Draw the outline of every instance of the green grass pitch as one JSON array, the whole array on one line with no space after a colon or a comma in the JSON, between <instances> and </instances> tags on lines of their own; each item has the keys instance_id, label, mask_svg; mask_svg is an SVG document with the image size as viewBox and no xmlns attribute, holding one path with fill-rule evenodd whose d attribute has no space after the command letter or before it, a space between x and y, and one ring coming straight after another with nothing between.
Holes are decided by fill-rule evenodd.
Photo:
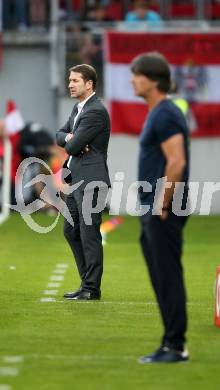
<instances>
[{"instance_id":1,"label":"green grass pitch","mask_svg":"<svg viewBox=\"0 0 220 390\"><path fill-rule=\"evenodd\" d=\"M220 217L191 217L185 231L184 267L188 294L189 329L187 336L191 360L188 364L144 366L137 364L137 358L141 355L151 352L158 346L162 330L160 319L138 243L139 229L139 222L137 218L127 217L123 225L108 235L105 251L105 263L102 287L102 300L98 302L69 302L62 299L63 292L77 288L79 281L70 251L62 235L62 220L52 232L45 235L35 233L28 228L18 214L13 213L5 224L0 226L0 389L25 390L135 390L141 389L156 390L216 390L220 388L220 328L214 327L214 287L216 266L220 264ZM69 264L55 298L57 302L40 302L58 262ZM51 223L51 217L40 215L36 219L45 226Z\"/></svg>"}]
</instances>

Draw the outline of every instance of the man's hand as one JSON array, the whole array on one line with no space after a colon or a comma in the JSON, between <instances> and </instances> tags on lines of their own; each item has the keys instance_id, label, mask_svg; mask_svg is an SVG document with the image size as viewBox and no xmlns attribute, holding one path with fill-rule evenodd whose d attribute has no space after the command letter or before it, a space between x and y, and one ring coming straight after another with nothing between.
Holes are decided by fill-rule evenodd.
<instances>
[{"instance_id":1,"label":"man's hand","mask_svg":"<svg viewBox=\"0 0 220 390\"><path fill-rule=\"evenodd\" d=\"M66 137L65 138L66 143L67 142L71 140L73 138L73 134L72 133L68 133Z\"/></svg>"},{"instance_id":2,"label":"man's hand","mask_svg":"<svg viewBox=\"0 0 220 390\"><path fill-rule=\"evenodd\" d=\"M158 215L159 218L164 221L167 219L168 215L168 210L159 205L157 205L156 209L155 207L154 215Z\"/></svg>"},{"instance_id":3,"label":"man's hand","mask_svg":"<svg viewBox=\"0 0 220 390\"><path fill-rule=\"evenodd\" d=\"M79 153L83 155L84 154L89 152L90 150L90 148L88 144L84 147L84 149ZM72 139L74 135L72 134L74 133L68 133L66 137L65 138L66 143Z\"/></svg>"},{"instance_id":4,"label":"man's hand","mask_svg":"<svg viewBox=\"0 0 220 390\"><path fill-rule=\"evenodd\" d=\"M165 221L168 217L168 210L162 210L162 212L159 216L161 220Z\"/></svg>"},{"instance_id":5,"label":"man's hand","mask_svg":"<svg viewBox=\"0 0 220 390\"><path fill-rule=\"evenodd\" d=\"M81 154L84 154L89 152L90 150L90 149L89 145L84 146L86 147L81 151Z\"/></svg>"}]
</instances>

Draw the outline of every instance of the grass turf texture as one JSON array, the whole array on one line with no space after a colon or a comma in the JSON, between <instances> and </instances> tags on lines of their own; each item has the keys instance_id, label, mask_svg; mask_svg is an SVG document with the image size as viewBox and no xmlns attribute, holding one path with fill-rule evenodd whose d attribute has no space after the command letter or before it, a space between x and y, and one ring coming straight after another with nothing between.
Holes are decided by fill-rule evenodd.
<instances>
[{"instance_id":1,"label":"grass turf texture","mask_svg":"<svg viewBox=\"0 0 220 390\"><path fill-rule=\"evenodd\" d=\"M13 390L114 390L118 389L135 390L146 388L153 390L217 389L220 382L220 330L213 325L214 303L214 286L216 266L220 264L220 242L219 237L220 217L192 217L188 223L185 233L185 246L184 257L185 275L188 291L188 304L189 318L188 345L191 355L191 360L188 364L171 365L142 366L137 363L137 358L141 355L151 352L158 346L162 330L158 311L142 258L138 242L139 223L136 218L128 217L122 226L108 236L108 243L105 249L105 267L102 287L103 297L101 302L69 302L62 299L63 292L78 287L79 282L70 251L62 235L62 220L51 233L44 235L37 234L30 230L15 212L7 222L0 227L0 289L1 294L0 307L0 367L10 366L20 368L17 377L0 376L0 383L10 384ZM56 297L57 302L42 303L40 300L56 264L62 262L70 264ZM24 361L19 363L5 363L4 356L24 356ZM36 219L45 226L51 223L51 217L40 215Z\"/></svg>"}]
</instances>

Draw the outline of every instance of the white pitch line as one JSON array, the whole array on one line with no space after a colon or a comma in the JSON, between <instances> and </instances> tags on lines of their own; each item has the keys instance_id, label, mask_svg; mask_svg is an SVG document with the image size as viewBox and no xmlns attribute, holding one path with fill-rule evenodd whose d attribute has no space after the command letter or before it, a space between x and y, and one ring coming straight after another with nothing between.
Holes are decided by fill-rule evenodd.
<instances>
[{"instance_id":1,"label":"white pitch line","mask_svg":"<svg viewBox=\"0 0 220 390\"><path fill-rule=\"evenodd\" d=\"M63 281L64 280L64 276L62 275L52 275L50 278L51 281Z\"/></svg>"},{"instance_id":2,"label":"white pitch line","mask_svg":"<svg viewBox=\"0 0 220 390\"><path fill-rule=\"evenodd\" d=\"M0 384L0 390L12 390L12 387L6 384Z\"/></svg>"},{"instance_id":3,"label":"white pitch line","mask_svg":"<svg viewBox=\"0 0 220 390\"><path fill-rule=\"evenodd\" d=\"M85 300L79 301L76 300L77 304L95 304L102 305L100 304L107 305L119 305L126 306L128 305L135 306L139 305L144 306L158 306L157 302L145 302L125 301L105 301L103 300L99 301L95 300L89 301ZM208 305L206 305L202 302L187 302L187 306L201 307L205 306L206 312L208 308L209 309L212 310L212 306ZM65 300L57 300L58 303L71 302L74 300L63 299Z\"/></svg>"},{"instance_id":4,"label":"white pitch line","mask_svg":"<svg viewBox=\"0 0 220 390\"><path fill-rule=\"evenodd\" d=\"M40 302L56 302L56 299L51 297L47 297L49 298L42 298L41 297Z\"/></svg>"},{"instance_id":5,"label":"white pitch line","mask_svg":"<svg viewBox=\"0 0 220 390\"><path fill-rule=\"evenodd\" d=\"M115 301L101 301L93 300L91 301L84 300L80 301L76 301L77 303L86 304L101 304L108 305L106 304L115 305L121 305L125 306L129 305L133 306L131 305L138 306L136 305L149 306L157 306L157 303L155 302L129 302L123 301L125 302ZM72 302L72 300L64 299L66 300L62 300L56 301L62 303L68 301L68 302Z\"/></svg>"},{"instance_id":6,"label":"white pitch line","mask_svg":"<svg viewBox=\"0 0 220 390\"><path fill-rule=\"evenodd\" d=\"M45 295L56 295L58 291L59 290L44 290L43 293Z\"/></svg>"},{"instance_id":7,"label":"white pitch line","mask_svg":"<svg viewBox=\"0 0 220 390\"><path fill-rule=\"evenodd\" d=\"M66 269L62 269L58 268L59 269L55 269L53 272L53 273L58 274L62 274L66 273Z\"/></svg>"},{"instance_id":8,"label":"white pitch line","mask_svg":"<svg viewBox=\"0 0 220 390\"><path fill-rule=\"evenodd\" d=\"M52 283L54 282L50 283L50 281L47 285L48 288L59 288L61 284L59 283Z\"/></svg>"},{"instance_id":9,"label":"white pitch line","mask_svg":"<svg viewBox=\"0 0 220 390\"><path fill-rule=\"evenodd\" d=\"M4 356L3 359L4 363L20 363L24 361L24 357L22 356Z\"/></svg>"},{"instance_id":10,"label":"white pitch line","mask_svg":"<svg viewBox=\"0 0 220 390\"><path fill-rule=\"evenodd\" d=\"M0 367L0 376L17 376L19 371L18 368L14 367Z\"/></svg>"},{"instance_id":11,"label":"white pitch line","mask_svg":"<svg viewBox=\"0 0 220 390\"><path fill-rule=\"evenodd\" d=\"M50 297L48 298L41 298L40 301L43 302L54 302L57 300L51 297L57 294L58 292L58 288L60 287L61 283L64 279L64 275L69 265L65 263L57 263L55 268L51 276L47 285L47 289L42 292L43 295L47 295Z\"/></svg>"},{"instance_id":12,"label":"white pitch line","mask_svg":"<svg viewBox=\"0 0 220 390\"><path fill-rule=\"evenodd\" d=\"M69 355L49 354L44 355L38 354L31 354L25 356L25 359L37 359L44 360L42 359L55 360L63 360L67 359L68 361L71 360L77 361L94 360L120 360L124 361L131 360L136 360L138 356L130 355L116 355L112 356L104 355Z\"/></svg>"}]
</instances>

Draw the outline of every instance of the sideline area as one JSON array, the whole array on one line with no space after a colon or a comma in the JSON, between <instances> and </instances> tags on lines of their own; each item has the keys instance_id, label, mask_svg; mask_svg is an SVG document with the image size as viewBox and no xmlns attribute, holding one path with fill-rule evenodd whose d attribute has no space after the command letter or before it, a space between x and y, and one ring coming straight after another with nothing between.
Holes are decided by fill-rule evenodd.
<instances>
[{"instance_id":1,"label":"sideline area","mask_svg":"<svg viewBox=\"0 0 220 390\"><path fill-rule=\"evenodd\" d=\"M8 221L0 227L0 287L1 291L0 310L0 390L80 390L84 388L91 390L139 390L146 388L153 390L163 389L167 390L192 388L202 390L215 387L220 379L219 364L219 347L218 338L220 330L214 326L214 288L216 267L220 264L219 216L200 217L192 216L186 229L184 261L188 298L189 321L188 344L191 359L189 363L170 367L166 365L150 367L142 366L137 363L138 356L151 352L158 345L161 326L158 312L138 243L139 223L137 218L125 217L124 223L108 236L105 252L105 263L101 302L83 302L64 301L63 296L64 292L78 287L78 278L69 249L62 235L62 222L49 234L38 234L31 231L17 213L12 213ZM37 221L45 226L51 223L51 217L43 215L36 215ZM56 300L42 302L42 298L49 297ZM47 293L50 289L57 293Z\"/></svg>"}]
</instances>

